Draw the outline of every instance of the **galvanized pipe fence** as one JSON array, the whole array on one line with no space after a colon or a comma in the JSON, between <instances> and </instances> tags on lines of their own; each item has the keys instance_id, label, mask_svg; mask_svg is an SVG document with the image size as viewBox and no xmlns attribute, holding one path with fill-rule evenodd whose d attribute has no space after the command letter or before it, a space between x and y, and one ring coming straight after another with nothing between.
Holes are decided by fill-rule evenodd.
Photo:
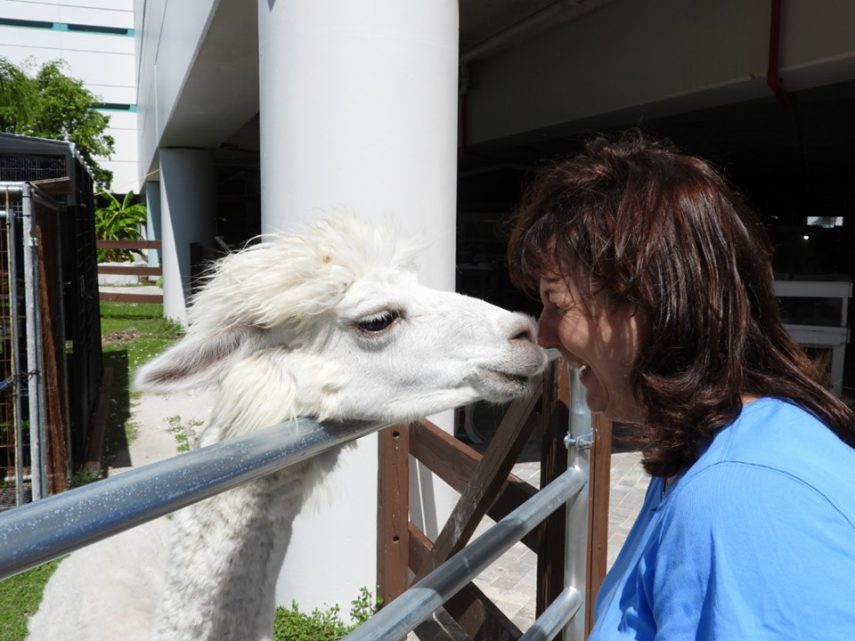
<instances>
[{"instance_id":1,"label":"galvanized pipe fence","mask_svg":"<svg viewBox=\"0 0 855 641\"><path fill-rule=\"evenodd\" d=\"M588 480L579 468L571 468L456 554L415 584L346 637L343 641L369 641L401 639L411 630L424 621L445 602L553 512L569 501L574 500ZM541 637L524 635L521 639L552 638L562 629L554 627L564 615L550 620L548 630L553 636ZM582 599L577 597L572 605L578 609ZM538 628L546 631L547 625L544 620Z\"/></svg>"},{"instance_id":2,"label":"galvanized pipe fence","mask_svg":"<svg viewBox=\"0 0 855 641\"><path fill-rule=\"evenodd\" d=\"M587 578L589 497L587 492L590 466L590 452L594 438L591 415L577 369L570 369L571 398L570 405L570 422L565 442L568 452L568 469L531 498L498 522L487 531L408 589L361 626L345 637L343 641L397 641L426 620L449 599L562 505L566 505L565 588L542 613L518 641L550 641L562 633L564 641L581 641L585 639L584 595ZM550 361L558 355L552 352Z\"/></svg>"},{"instance_id":3,"label":"galvanized pipe fence","mask_svg":"<svg viewBox=\"0 0 855 641\"><path fill-rule=\"evenodd\" d=\"M214 495L308 459L327 450L378 430L380 425L362 422L320 424L308 419L300 419L196 450L16 508L0 515L0 580ZM347 637L345 641L398 640L431 616L433 612L554 511L566 503L568 523L566 547L565 589L520 639L524 641L549 641L565 630L564 641L582 641L585 632L583 611L587 544L587 453L591 443L590 418L584 403L574 400L571 409L571 424L567 439L570 461L568 470L458 553L408 589ZM577 374L573 373L574 399L581 399Z\"/></svg>"},{"instance_id":4,"label":"galvanized pipe fence","mask_svg":"<svg viewBox=\"0 0 855 641\"><path fill-rule=\"evenodd\" d=\"M308 419L298 419L291 423L274 426L251 434L195 450L22 506L0 514L0 580L120 532L305 460L378 429L378 424L359 422L322 425Z\"/></svg>"},{"instance_id":5,"label":"galvanized pipe fence","mask_svg":"<svg viewBox=\"0 0 855 641\"><path fill-rule=\"evenodd\" d=\"M2 214L6 221L8 263L5 267L8 276L9 310L8 327L9 331L10 367L7 380L13 395L11 417L15 447L15 469L16 505L24 503L24 415L22 387L26 389L32 499L37 500L48 495L46 419L46 392L42 351L42 296L37 253L36 221L38 214L49 211L58 216L58 204L47 197L35 186L26 182L0 182L0 188L5 196ZM17 284L19 261L21 261L24 291L23 308L19 299ZM19 343L21 308L27 311L24 315L25 347L22 354ZM61 268L62 257L57 255L52 257ZM20 223L21 247L18 246L18 229ZM58 327L64 332L64 323L61 318ZM64 344L64 335L59 342ZM26 361L26 372L22 365Z\"/></svg>"}]
</instances>

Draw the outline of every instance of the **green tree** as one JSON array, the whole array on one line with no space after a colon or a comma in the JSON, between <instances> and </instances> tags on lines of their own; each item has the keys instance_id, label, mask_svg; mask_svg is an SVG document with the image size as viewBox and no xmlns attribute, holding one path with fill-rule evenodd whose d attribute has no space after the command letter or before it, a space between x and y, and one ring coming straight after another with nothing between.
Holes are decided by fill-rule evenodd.
<instances>
[{"instance_id":1,"label":"green tree","mask_svg":"<svg viewBox=\"0 0 855 641\"><path fill-rule=\"evenodd\" d=\"M60 59L43 64L34 74L29 74L29 65L19 68L4 58L0 58L0 131L72 142L80 155L91 170L98 185L108 188L113 174L96 163L95 156L110 157L114 151L114 138L104 132L109 124L109 117L95 110L96 97L84 87L82 81L66 75L63 71L66 63Z\"/></svg>"},{"instance_id":2,"label":"green tree","mask_svg":"<svg viewBox=\"0 0 855 641\"><path fill-rule=\"evenodd\" d=\"M32 106L36 99L34 84L22 70L4 58L0 58L0 130L6 132L17 133L19 128L23 128L32 116Z\"/></svg>"}]
</instances>

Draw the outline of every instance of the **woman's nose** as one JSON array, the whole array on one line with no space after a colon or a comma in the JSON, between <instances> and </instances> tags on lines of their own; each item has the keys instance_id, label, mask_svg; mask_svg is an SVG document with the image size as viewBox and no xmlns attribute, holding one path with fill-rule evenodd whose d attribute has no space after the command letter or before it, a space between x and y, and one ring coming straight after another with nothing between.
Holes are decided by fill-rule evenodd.
<instances>
[{"instance_id":1,"label":"woman's nose","mask_svg":"<svg viewBox=\"0 0 855 641\"><path fill-rule=\"evenodd\" d=\"M538 319L538 344L542 347L547 348L557 346L556 326L555 321L555 315L544 309L541 313Z\"/></svg>"}]
</instances>

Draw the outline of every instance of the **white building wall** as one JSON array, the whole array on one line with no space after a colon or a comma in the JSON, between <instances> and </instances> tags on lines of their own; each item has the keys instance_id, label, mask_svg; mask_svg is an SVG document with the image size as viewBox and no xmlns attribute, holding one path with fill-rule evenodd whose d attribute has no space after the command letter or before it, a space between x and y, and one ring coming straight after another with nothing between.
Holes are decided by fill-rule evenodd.
<instances>
[{"instance_id":1,"label":"white building wall","mask_svg":"<svg viewBox=\"0 0 855 641\"><path fill-rule=\"evenodd\" d=\"M61 59L67 63L65 73L81 80L100 102L130 106L124 109L100 109L111 118L108 132L116 141L114 155L109 159L99 158L100 165L114 174L111 190L122 193L137 187L136 87L133 0L43 0L39 2L22 2L0 0L0 18L52 23L54 27L0 25L0 55L19 65L30 64L34 69L46 62ZM127 35L74 30L74 25L105 27L128 30Z\"/></svg>"},{"instance_id":2,"label":"white building wall","mask_svg":"<svg viewBox=\"0 0 855 641\"><path fill-rule=\"evenodd\" d=\"M179 98L217 4L217 0L136 0L137 44L139 52L137 74L139 84L137 94L138 98L139 184L144 184L149 170L156 171L156 155L166 126Z\"/></svg>"}]
</instances>

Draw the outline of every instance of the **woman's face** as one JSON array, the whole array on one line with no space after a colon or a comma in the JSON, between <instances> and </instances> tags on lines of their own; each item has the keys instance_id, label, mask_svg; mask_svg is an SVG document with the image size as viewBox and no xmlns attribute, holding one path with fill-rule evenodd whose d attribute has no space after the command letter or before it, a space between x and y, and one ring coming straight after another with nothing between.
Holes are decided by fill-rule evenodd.
<instances>
[{"instance_id":1,"label":"woman's face","mask_svg":"<svg viewBox=\"0 0 855 641\"><path fill-rule=\"evenodd\" d=\"M555 275L549 274L540 280L540 295L543 307L539 320L539 344L544 347L558 349L570 366L582 368L580 378L587 391L587 405L593 413L601 413L611 420L637 424L643 422L644 414L634 397L630 384L630 374L637 355L640 337L640 317L621 307L608 305L604 295L599 295L592 301L580 302L577 286L571 280Z\"/></svg>"}]
</instances>

